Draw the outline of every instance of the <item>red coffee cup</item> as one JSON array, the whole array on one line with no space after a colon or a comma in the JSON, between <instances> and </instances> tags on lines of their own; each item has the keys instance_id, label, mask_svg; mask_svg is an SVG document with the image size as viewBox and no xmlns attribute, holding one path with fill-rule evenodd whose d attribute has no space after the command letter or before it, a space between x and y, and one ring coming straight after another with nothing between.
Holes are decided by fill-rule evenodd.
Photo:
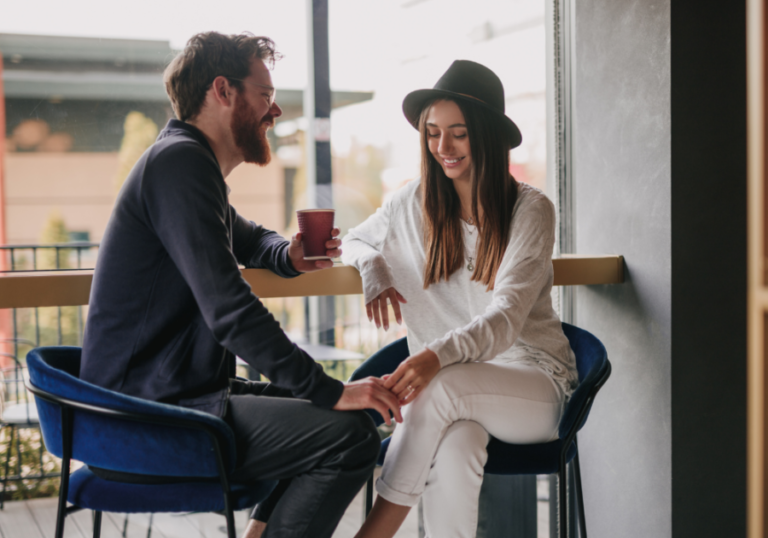
<instances>
[{"instance_id":1,"label":"red coffee cup","mask_svg":"<svg viewBox=\"0 0 768 538\"><path fill-rule=\"evenodd\" d=\"M310 260L331 259L326 255L327 249L325 243L333 238L331 234L333 228L335 209L306 209L297 211L299 229L302 235L302 243L305 260Z\"/></svg>"}]
</instances>

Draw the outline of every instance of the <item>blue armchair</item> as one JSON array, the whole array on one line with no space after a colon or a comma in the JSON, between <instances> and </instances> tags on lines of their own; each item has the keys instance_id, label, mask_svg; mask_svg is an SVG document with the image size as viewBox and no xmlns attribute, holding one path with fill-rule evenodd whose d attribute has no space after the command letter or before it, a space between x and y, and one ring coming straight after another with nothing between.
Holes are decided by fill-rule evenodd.
<instances>
[{"instance_id":1,"label":"blue armchair","mask_svg":"<svg viewBox=\"0 0 768 538\"><path fill-rule=\"evenodd\" d=\"M576 434L585 423L596 394L607 380L611 372L611 367L605 348L597 338L588 332L563 322L563 330L575 354L580 383L567 403L559 427L559 439L548 443L522 445L506 444L492 437L488 445L488 459L484 469L487 474L509 475L558 473L559 521L559 537L568 538L568 520L566 496L567 464L573 460L574 471L573 475L578 511L580 538L587 538ZM407 341L403 338L389 345L387 351L374 355L352 374L351 381L371 376L379 377L394 371L401 362L409 356ZM365 514L371 510L373 493L373 480L371 476L366 487ZM382 465L389 445L389 437L383 441L378 463ZM376 411L368 410L377 425L384 421Z\"/></svg>"},{"instance_id":2,"label":"blue armchair","mask_svg":"<svg viewBox=\"0 0 768 538\"><path fill-rule=\"evenodd\" d=\"M158 403L124 395L79 380L81 348L60 346L33 349L26 358L30 376L27 388L35 395L44 442L50 453L62 458L61 481L55 537L63 538L65 516L84 507L94 511L94 538L99 538L102 512L185 512L221 511L226 517L228 538L236 538L233 510L250 507L267 497L276 485L273 481L244 484L237 484L232 475L236 461L234 434L224 421L211 415L171 405ZM87 465L70 474L70 459L81 461Z\"/></svg>"}]
</instances>

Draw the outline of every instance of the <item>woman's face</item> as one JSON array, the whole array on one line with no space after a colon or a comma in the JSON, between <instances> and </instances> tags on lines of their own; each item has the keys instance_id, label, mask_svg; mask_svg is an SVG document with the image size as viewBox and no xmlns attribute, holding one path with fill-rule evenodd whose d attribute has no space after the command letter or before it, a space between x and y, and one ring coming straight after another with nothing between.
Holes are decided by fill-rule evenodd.
<instances>
[{"instance_id":1,"label":"woman's face","mask_svg":"<svg viewBox=\"0 0 768 538\"><path fill-rule=\"evenodd\" d=\"M426 126L429 151L442 167L446 176L455 181L459 180L469 182L471 178L471 159L470 144L464 117L459 107L454 101L442 100L432 104L426 119Z\"/></svg>"}]
</instances>

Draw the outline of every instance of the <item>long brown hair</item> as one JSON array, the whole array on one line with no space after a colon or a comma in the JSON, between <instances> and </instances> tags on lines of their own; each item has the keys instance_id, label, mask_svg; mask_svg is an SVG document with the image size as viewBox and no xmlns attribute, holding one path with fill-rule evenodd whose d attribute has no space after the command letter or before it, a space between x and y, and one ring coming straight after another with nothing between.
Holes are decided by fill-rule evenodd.
<instances>
[{"instance_id":1,"label":"long brown hair","mask_svg":"<svg viewBox=\"0 0 768 538\"><path fill-rule=\"evenodd\" d=\"M479 230L475 267L470 280L483 283L489 292L494 287L496 274L507 247L513 210L518 194L516 181L509 171L509 144L502 126L492 113L477 105L460 100L455 100L464 117L470 144L471 159L472 213ZM431 284L445 280L465 265L464 246L461 225L461 203L453 184L429 150L426 121L429 110L434 103L445 98L438 98L426 105L422 111L419 122L422 151L421 168L421 184L426 254L423 285L426 290ZM478 217L478 205L483 208L482 222Z\"/></svg>"}]
</instances>

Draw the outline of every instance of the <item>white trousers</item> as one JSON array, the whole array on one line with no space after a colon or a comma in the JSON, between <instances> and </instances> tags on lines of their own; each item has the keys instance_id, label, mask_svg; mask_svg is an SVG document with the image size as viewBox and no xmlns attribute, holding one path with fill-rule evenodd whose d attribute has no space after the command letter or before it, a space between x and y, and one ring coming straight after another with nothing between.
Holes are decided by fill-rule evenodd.
<instances>
[{"instance_id":1,"label":"white trousers","mask_svg":"<svg viewBox=\"0 0 768 538\"><path fill-rule=\"evenodd\" d=\"M443 368L412 404L403 408L403 421L395 430L384 464L381 476L376 483L377 491L384 499L399 505L414 506L423 494L424 517L427 537L435 538L474 538L477 530L478 502L487 455L486 447L491 435L505 442L519 444L547 442L556 439L564 401L562 392L549 375L535 366L518 363L473 362L453 365Z\"/></svg>"}]
</instances>

